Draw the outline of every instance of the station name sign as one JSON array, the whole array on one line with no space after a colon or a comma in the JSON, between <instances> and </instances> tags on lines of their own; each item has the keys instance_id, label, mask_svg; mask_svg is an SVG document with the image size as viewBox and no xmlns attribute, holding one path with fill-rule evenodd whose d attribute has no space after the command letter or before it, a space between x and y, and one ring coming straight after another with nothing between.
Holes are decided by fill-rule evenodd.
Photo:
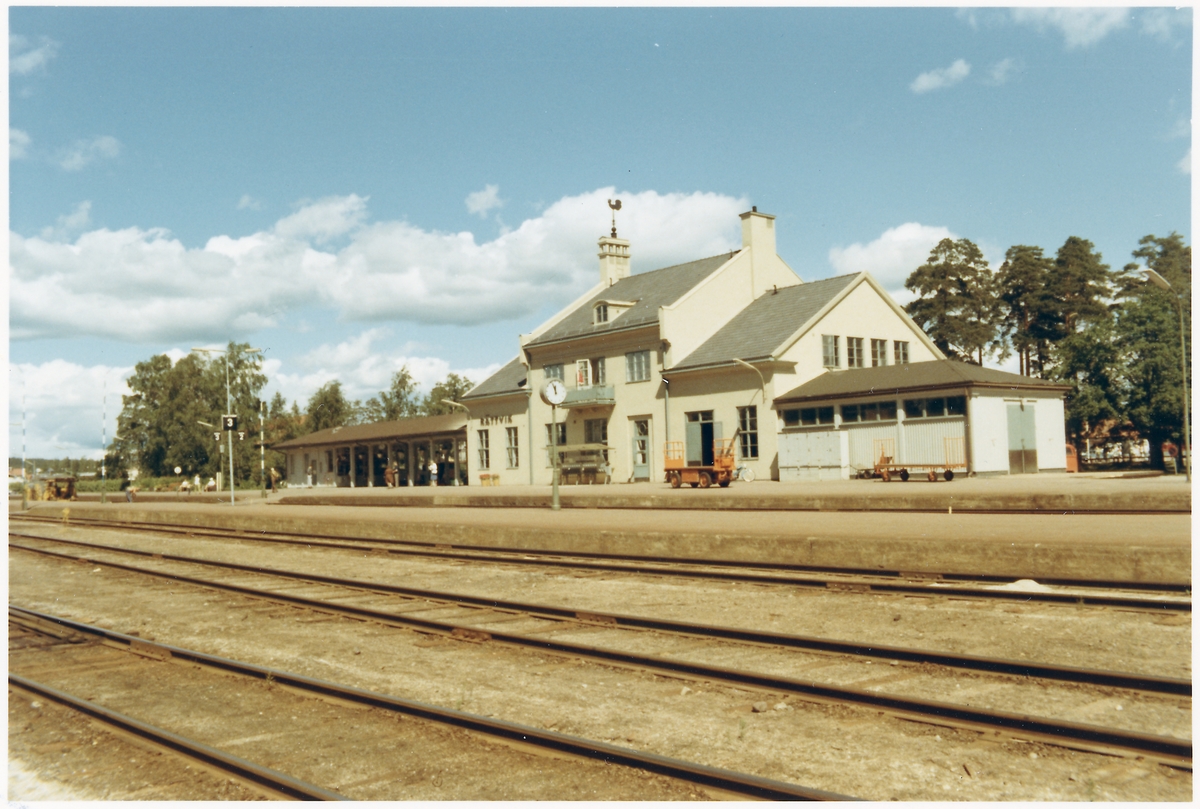
<instances>
[{"instance_id":1,"label":"station name sign","mask_svg":"<svg viewBox=\"0 0 1200 809\"><path fill-rule=\"evenodd\" d=\"M502 416L484 416L480 417L479 422L480 426L489 426L495 424L510 424L514 421L512 415L506 415Z\"/></svg>"}]
</instances>

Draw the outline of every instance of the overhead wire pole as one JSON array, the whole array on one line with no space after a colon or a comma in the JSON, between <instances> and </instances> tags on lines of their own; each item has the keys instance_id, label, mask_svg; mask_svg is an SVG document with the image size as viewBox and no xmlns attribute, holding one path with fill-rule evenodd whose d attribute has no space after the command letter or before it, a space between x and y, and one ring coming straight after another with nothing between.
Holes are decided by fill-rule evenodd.
<instances>
[{"instance_id":1,"label":"overhead wire pole","mask_svg":"<svg viewBox=\"0 0 1200 809\"><path fill-rule=\"evenodd\" d=\"M230 482L231 506L235 505L235 466L232 437L234 429L232 425L236 418L232 412L232 402L229 369L229 350L195 348L191 350L209 353L222 353L225 357L225 364L227 397L226 418L222 418L222 426L228 434L228 446L230 465ZM247 348L245 354L259 353L262 349L254 348Z\"/></svg>"},{"instance_id":2,"label":"overhead wire pole","mask_svg":"<svg viewBox=\"0 0 1200 809\"><path fill-rule=\"evenodd\" d=\"M261 495L264 500L267 496L265 484L266 480L265 469L265 442L264 419L264 410L265 404L264 400L259 399L260 445L260 464L261 486Z\"/></svg>"},{"instance_id":3,"label":"overhead wire pole","mask_svg":"<svg viewBox=\"0 0 1200 809\"><path fill-rule=\"evenodd\" d=\"M107 379L105 376L102 387L103 392L102 397L102 428L101 463L102 481L101 496L100 500L101 504L106 504L106 472L105 459L107 442L106 433L106 409L107 395L106 391Z\"/></svg>"}]
</instances>

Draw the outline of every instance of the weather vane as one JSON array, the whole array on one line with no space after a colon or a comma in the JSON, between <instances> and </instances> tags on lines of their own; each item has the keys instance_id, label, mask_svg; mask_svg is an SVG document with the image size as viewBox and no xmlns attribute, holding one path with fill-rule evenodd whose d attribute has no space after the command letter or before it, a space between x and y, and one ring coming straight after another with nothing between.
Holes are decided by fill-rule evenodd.
<instances>
[{"instance_id":1,"label":"weather vane","mask_svg":"<svg viewBox=\"0 0 1200 809\"><path fill-rule=\"evenodd\" d=\"M612 229L611 233L613 238L617 238L617 232L615 224L615 212L621 210L622 204L620 199L614 201L610 199L608 202L609 207L613 210L612 219Z\"/></svg>"}]
</instances>

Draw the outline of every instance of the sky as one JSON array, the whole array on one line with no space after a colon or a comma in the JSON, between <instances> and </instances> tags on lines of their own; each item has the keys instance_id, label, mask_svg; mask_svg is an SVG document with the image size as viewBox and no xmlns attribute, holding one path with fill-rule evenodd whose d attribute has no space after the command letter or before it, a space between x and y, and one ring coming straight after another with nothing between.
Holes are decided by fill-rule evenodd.
<instances>
[{"instance_id":1,"label":"sky","mask_svg":"<svg viewBox=\"0 0 1200 809\"><path fill-rule=\"evenodd\" d=\"M1038 245L1051 255L1072 235L1091 240L1114 269L1128 263L1140 237L1178 232L1191 243L1192 13L1172 8L588 8L152 8L25 7L9 9L9 455L95 457L114 434L125 381L139 361L239 341L263 349L267 389L301 405L322 385L336 378L351 398L376 396L405 365L425 391L452 371L478 382L518 354L518 339L598 281L597 240L611 228L609 199L622 199L618 235L630 240L634 273L740 248L739 214L752 206L776 216L777 251L804 282L867 269L902 303L912 299L903 282L941 238L970 238L998 270L1010 245Z\"/></svg>"}]
</instances>

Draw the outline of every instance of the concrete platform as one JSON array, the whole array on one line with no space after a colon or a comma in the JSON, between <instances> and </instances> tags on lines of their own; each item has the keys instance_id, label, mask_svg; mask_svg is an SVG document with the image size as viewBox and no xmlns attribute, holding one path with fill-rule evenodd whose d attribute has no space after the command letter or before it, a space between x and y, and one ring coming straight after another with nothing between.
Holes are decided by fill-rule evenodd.
<instances>
[{"instance_id":1,"label":"concrete platform","mask_svg":"<svg viewBox=\"0 0 1200 809\"><path fill-rule=\"evenodd\" d=\"M727 488L673 490L665 483L562 486L559 501L564 509L584 508L727 511L732 510L859 511L1033 513L1191 513L1191 491L1184 475L1129 473L1053 474L959 479L935 482L914 478L907 482L867 480L804 483L736 482ZM360 488L292 487L270 495L269 502L290 505L405 507L547 508L552 500L549 486L470 487ZM229 494L138 493L138 502L229 503ZM237 504L263 502L259 489L235 493ZM82 495L81 501L98 501L98 495ZM123 494L108 499L124 502Z\"/></svg>"},{"instance_id":2,"label":"concrete platform","mask_svg":"<svg viewBox=\"0 0 1200 809\"><path fill-rule=\"evenodd\" d=\"M646 557L776 563L888 571L1000 575L1036 579L1081 579L1147 583L1188 584L1191 579L1191 519L1190 492L1183 478L1097 478L1039 475L1020 487L1010 479L897 484L861 481L793 488L771 483L737 484L727 490L673 491L663 485L579 487L563 510L510 507L541 495L523 487L490 491L462 489L284 491L264 500L256 492L230 503L152 501L144 495L135 504L86 502L30 504L32 513L75 519L98 517L141 523L167 523L341 536L390 538L427 544ZM1093 504L1100 513L1032 506L1056 501ZM838 512L833 504L858 505L870 501L872 508ZM967 501L986 514L960 507ZM780 503L765 507L754 504L770 500Z\"/></svg>"}]
</instances>

